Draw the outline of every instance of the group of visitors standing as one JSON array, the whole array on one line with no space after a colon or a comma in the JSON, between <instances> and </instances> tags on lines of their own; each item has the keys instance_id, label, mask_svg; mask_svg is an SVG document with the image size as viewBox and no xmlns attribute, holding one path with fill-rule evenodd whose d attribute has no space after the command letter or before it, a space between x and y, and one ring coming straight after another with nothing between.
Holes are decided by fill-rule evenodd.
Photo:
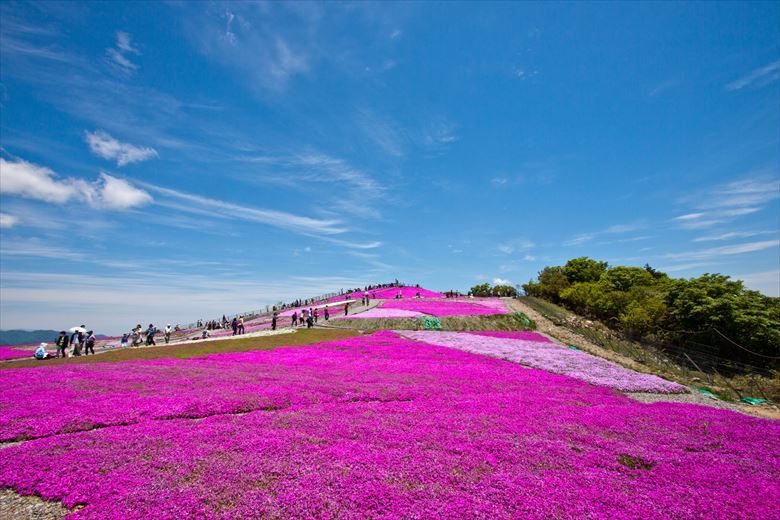
<instances>
[{"instance_id":1,"label":"group of visitors standing","mask_svg":"<svg viewBox=\"0 0 780 520\"><path fill-rule=\"evenodd\" d=\"M56 357L63 357L87 355L90 353L95 354L94 348L96 339L92 330L87 331L83 324L81 327L75 327L70 335L66 331L62 330L54 342L57 348ZM45 351L45 344L41 344L35 352L36 359L46 359L51 356Z\"/></svg>"},{"instance_id":2,"label":"group of visitors standing","mask_svg":"<svg viewBox=\"0 0 780 520\"><path fill-rule=\"evenodd\" d=\"M301 310L300 318L297 311L292 313L292 325L293 327L306 325L308 329L312 327L319 321L319 309L314 309L310 308ZM324 308L324 318L327 322L329 318L329 312L327 307ZM272 321L272 330L275 330L276 314Z\"/></svg>"}]
</instances>

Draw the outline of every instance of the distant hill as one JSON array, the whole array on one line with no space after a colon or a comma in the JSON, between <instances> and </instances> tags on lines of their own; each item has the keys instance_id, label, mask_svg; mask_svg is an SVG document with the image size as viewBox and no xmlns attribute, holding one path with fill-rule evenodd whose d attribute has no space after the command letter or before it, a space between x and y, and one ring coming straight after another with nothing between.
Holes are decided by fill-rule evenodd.
<instances>
[{"instance_id":1,"label":"distant hill","mask_svg":"<svg viewBox=\"0 0 780 520\"><path fill-rule=\"evenodd\" d=\"M53 342L59 334L59 331L49 330L36 330L32 331L26 330L0 330L0 346L5 345L11 345L35 343L46 342Z\"/></svg>"},{"instance_id":2,"label":"distant hill","mask_svg":"<svg viewBox=\"0 0 780 520\"><path fill-rule=\"evenodd\" d=\"M59 331L49 330L36 330L32 331L26 330L0 330L0 346L8 345L29 344L44 342L50 343L54 342L59 334ZM98 340L106 336L96 334Z\"/></svg>"}]
</instances>

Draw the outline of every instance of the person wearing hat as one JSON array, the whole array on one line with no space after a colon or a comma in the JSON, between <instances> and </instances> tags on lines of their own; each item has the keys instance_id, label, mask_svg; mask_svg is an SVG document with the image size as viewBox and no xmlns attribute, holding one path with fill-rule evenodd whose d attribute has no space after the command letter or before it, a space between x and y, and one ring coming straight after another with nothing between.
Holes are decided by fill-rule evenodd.
<instances>
[{"instance_id":1,"label":"person wearing hat","mask_svg":"<svg viewBox=\"0 0 780 520\"><path fill-rule=\"evenodd\" d=\"M46 349L47 343L42 342L36 350L34 354L35 359L39 360L43 360L48 359L53 357Z\"/></svg>"}]
</instances>

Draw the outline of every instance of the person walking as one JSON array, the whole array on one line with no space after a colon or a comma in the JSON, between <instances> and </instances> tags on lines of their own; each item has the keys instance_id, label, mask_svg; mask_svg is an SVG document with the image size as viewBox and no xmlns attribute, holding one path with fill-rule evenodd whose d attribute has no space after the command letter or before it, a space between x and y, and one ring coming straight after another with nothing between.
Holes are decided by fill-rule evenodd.
<instances>
[{"instance_id":1,"label":"person walking","mask_svg":"<svg viewBox=\"0 0 780 520\"><path fill-rule=\"evenodd\" d=\"M272 331L275 331L277 327L277 313L274 312L273 316L272 317L271 325Z\"/></svg>"},{"instance_id":2,"label":"person walking","mask_svg":"<svg viewBox=\"0 0 780 520\"><path fill-rule=\"evenodd\" d=\"M344 309L344 314L345 316L348 315L349 303L346 303Z\"/></svg>"},{"instance_id":3,"label":"person walking","mask_svg":"<svg viewBox=\"0 0 780 520\"><path fill-rule=\"evenodd\" d=\"M56 357L59 358L61 353L63 358L67 358L67 351L69 344L69 338L66 331L62 330L60 334L55 343L57 347Z\"/></svg>"},{"instance_id":4,"label":"person walking","mask_svg":"<svg viewBox=\"0 0 780 520\"><path fill-rule=\"evenodd\" d=\"M146 345L149 346L156 346L156 343L154 339L154 336L158 330L150 323L148 328L146 332L147 337L146 338Z\"/></svg>"},{"instance_id":5,"label":"person walking","mask_svg":"<svg viewBox=\"0 0 780 520\"><path fill-rule=\"evenodd\" d=\"M93 355L95 354L94 347L96 340L93 331L88 331L85 341L85 347L84 352L87 356L91 351Z\"/></svg>"},{"instance_id":6,"label":"person walking","mask_svg":"<svg viewBox=\"0 0 780 520\"><path fill-rule=\"evenodd\" d=\"M238 334L241 335L245 334L244 317L243 319L243 316L239 318L238 323Z\"/></svg>"},{"instance_id":7,"label":"person walking","mask_svg":"<svg viewBox=\"0 0 780 520\"><path fill-rule=\"evenodd\" d=\"M312 328L313 326L313 317L311 312L310 312L307 317L306 322L307 328Z\"/></svg>"},{"instance_id":8,"label":"person walking","mask_svg":"<svg viewBox=\"0 0 780 520\"><path fill-rule=\"evenodd\" d=\"M120 343L120 347L123 348L128 347L129 335L128 333L124 333L121 339Z\"/></svg>"},{"instance_id":9,"label":"person walking","mask_svg":"<svg viewBox=\"0 0 780 520\"><path fill-rule=\"evenodd\" d=\"M231 327L233 332L233 336L237 335L238 327L238 322L237 318L234 317L232 321L231 322Z\"/></svg>"},{"instance_id":10,"label":"person walking","mask_svg":"<svg viewBox=\"0 0 780 520\"><path fill-rule=\"evenodd\" d=\"M165 344L169 343L172 331L172 328L170 324L167 324L164 330L164 338Z\"/></svg>"},{"instance_id":11,"label":"person walking","mask_svg":"<svg viewBox=\"0 0 780 520\"><path fill-rule=\"evenodd\" d=\"M328 321L329 319L329 311L328 307L325 307L324 310L324 317L325 321Z\"/></svg>"},{"instance_id":12,"label":"person walking","mask_svg":"<svg viewBox=\"0 0 780 520\"><path fill-rule=\"evenodd\" d=\"M314 309L314 319L315 325L318 321L319 313L319 310L318 309Z\"/></svg>"},{"instance_id":13,"label":"person walking","mask_svg":"<svg viewBox=\"0 0 780 520\"><path fill-rule=\"evenodd\" d=\"M297 326L298 318L297 311L292 314L292 327L296 327Z\"/></svg>"}]
</instances>

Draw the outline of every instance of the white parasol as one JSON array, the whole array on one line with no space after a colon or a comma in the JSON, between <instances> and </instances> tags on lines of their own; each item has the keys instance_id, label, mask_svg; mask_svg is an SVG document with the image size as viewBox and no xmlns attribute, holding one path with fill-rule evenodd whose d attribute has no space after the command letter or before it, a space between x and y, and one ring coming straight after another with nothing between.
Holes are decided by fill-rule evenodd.
<instances>
[{"instance_id":1,"label":"white parasol","mask_svg":"<svg viewBox=\"0 0 780 520\"><path fill-rule=\"evenodd\" d=\"M85 327L77 326L76 327L72 327L66 331L69 333L80 332L85 333L86 331Z\"/></svg>"}]
</instances>

